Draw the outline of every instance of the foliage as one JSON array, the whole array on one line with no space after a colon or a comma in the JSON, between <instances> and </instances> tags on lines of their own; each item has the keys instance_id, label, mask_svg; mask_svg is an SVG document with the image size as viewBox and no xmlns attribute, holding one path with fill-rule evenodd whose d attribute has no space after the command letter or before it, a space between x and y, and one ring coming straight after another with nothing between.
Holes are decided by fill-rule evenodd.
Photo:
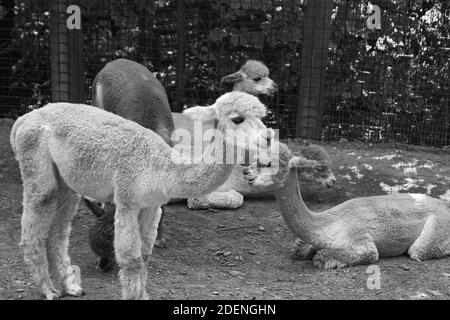
<instances>
[{"instance_id":1,"label":"foliage","mask_svg":"<svg viewBox=\"0 0 450 320\"><path fill-rule=\"evenodd\" d=\"M345 137L352 139L375 141L393 140L415 144L441 145L450 144L449 128L450 122L449 112L450 71L450 4L446 1L373 1L382 9L382 29L370 31L366 26L368 1L356 2L339 0L333 13L332 28L333 32L330 53L328 76L329 93L325 113L323 131L324 137L334 139Z\"/></svg>"},{"instance_id":2,"label":"foliage","mask_svg":"<svg viewBox=\"0 0 450 320\"><path fill-rule=\"evenodd\" d=\"M17 117L31 108L39 107L50 101L50 61L49 54L50 50L49 37L49 13L44 5L45 1L38 1L36 6L29 2L18 1L9 13L14 16L14 27L9 30L4 30L10 32L10 36L9 41L3 40L0 52L0 58L2 65L2 70L7 68L11 71L1 78L2 96L10 95L9 99L4 98L2 109L0 110L4 116Z\"/></svg>"}]
</instances>

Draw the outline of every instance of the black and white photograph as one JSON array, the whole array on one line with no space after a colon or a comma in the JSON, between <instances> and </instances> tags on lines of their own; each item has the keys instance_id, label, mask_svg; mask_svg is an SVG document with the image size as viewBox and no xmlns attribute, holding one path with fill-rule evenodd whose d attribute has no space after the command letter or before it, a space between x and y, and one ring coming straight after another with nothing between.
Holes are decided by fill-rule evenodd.
<instances>
[{"instance_id":1,"label":"black and white photograph","mask_svg":"<svg viewBox=\"0 0 450 320\"><path fill-rule=\"evenodd\" d=\"M0 0L0 300L156 300L172 303L158 305L168 319L249 316L275 316L287 313L280 300L296 303L319 300L450 300L450 0Z\"/></svg>"}]
</instances>

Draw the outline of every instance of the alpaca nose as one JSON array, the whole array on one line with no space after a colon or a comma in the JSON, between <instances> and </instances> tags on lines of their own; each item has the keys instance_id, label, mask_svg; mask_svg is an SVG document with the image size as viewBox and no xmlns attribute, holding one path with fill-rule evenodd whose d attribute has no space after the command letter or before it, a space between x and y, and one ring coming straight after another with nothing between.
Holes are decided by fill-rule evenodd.
<instances>
[{"instance_id":1,"label":"alpaca nose","mask_svg":"<svg viewBox=\"0 0 450 320\"><path fill-rule=\"evenodd\" d=\"M250 174L250 169L246 167L246 168L243 169L243 174L246 175Z\"/></svg>"}]
</instances>

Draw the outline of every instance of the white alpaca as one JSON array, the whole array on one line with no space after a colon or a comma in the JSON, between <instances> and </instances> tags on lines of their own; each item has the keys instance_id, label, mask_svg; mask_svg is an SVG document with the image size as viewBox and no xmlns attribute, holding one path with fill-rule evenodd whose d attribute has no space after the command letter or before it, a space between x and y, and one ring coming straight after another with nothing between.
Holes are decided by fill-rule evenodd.
<instances>
[{"instance_id":1,"label":"white alpaca","mask_svg":"<svg viewBox=\"0 0 450 320\"><path fill-rule=\"evenodd\" d=\"M294 156L286 146L280 143L279 163L280 167L276 174L266 174L267 169L255 164L245 170L246 179L253 185L273 185L282 216L291 230L298 238L296 242L296 257L303 259L312 258L316 266L324 269L345 267L354 265L375 263L381 257L392 257L407 253L414 260L423 260L444 257L450 255L450 204L423 194L414 194L406 193L357 198L349 200L322 212L311 212L304 203L299 189L297 169L309 169L318 170L317 162Z\"/></svg>"},{"instance_id":2,"label":"white alpaca","mask_svg":"<svg viewBox=\"0 0 450 320\"><path fill-rule=\"evenodd\" d=\"M244 195L260 195L265 193L262 188L255 188L248 185L242 175L242 166L236 165L228 180L215 191L207 195L201 197L188 199L188 207L192 209L205 209L209 208L236 209L243 205ZM226 76L221 79L222 82L233 84L233 91L239 91L248 93L256 96L261 95L271 95L276 91L277 87L275 82L269 78L269 69L262 62L254 60L249 60L236 72ZM190 119L186 119L182 114L172 113L175 125L175 129L184 129L189 130L192 134L194 131L194 127L193 123ZM213 127L213 122L204 122L201 129L205 131Z\"/></svg>"},{"instance_id":3,"label":"white alpaca","mask_svg":"<svg viewBox=\"0 0 450 320\"><path fill-rule=\"evenodd\" d=\"M76 296L83 294L83 290L76 283L68 252L71 221L76 212L81 195L106 202L114 200L116 205L115 224L115 249L116 259L121 269L119 273L123 299L148 299L145 288L147 276L146 265L153 248L161 212L159 208L171 198L199 196L213 190L226 180L233 169L232 165L178 163L179 155L154 132L126 119L92 106L56 103L31 112L16 120L11 133L11 143L21 169L24 191L21 244L26 262L30 267L35 280L48 300L61 296L50 278L49 270L55 273L66 294ZM260 119L265 115L266 109L256 97L243 93L234 92L223 95L211 107L193 107L185 112L196 119L215 119L219 131L225 136L225 140L214 139L204 154L223 148L226 152L234 148L234 136L231 142L225 134L226 129L240 129L248 142L237 146L254 151L272 138L273 132L269 130L255 134L255 129L266 129Z\"/></svg>"}]
</instances>

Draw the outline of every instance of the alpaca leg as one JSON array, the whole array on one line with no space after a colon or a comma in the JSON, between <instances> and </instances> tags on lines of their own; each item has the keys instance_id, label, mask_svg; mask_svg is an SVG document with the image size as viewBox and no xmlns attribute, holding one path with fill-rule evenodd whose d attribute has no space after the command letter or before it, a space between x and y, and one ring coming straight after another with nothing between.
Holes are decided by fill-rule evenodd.
<instances>
[{"instance_id":1,"label":"alpaca leg","mask_svg":"<svg viewBox=\"0 0 450 320\"><path fill-rule=\"evenodd\" d=\"M298 237L294 242L292 251L291 256L292 259L299 260L307 260L312 259L317 250L313 245L306 243Z\"/></svg>"},{"instance_id":2,"label":"alpaca leg","mask_svg":"<svg viewBox=\"0 0 450 320\"><path fill-rule=\"evenodd\" d=\"M313 258L313 262L316 267L324 269L331 269L363 264L370 264L376 262L378 259L378 251L375 245L372 241L367 241L366 243L359 245L354 246L344 249L329 248L321 249L317 251Z\"/></svg>"},{"instance_id":3,"label":"alpaca leg","mask_svg":"<svg viewBox=\"0 0 450 320\"><path fill-rule=\"evenodd\" d=\"M21 240L20 244L23 251L25 263L27 264L37 285L41 287L46 299L51 300L60 296L61 294L54 286L50 278L48 264L46 243L52 222L57 212L57 202L58 186L55 174L56 170L47 149L43 147L39 140L34 133L28 137L21 137L28 142L18 145L17 156L19 161L20 169L23 181L23 212L21 220Z\"/></svg>"},{"instance_id":4,"label":"alpaca leg","mask_svg":"<svg viewBox=\"0 0 450 320\"><path fill-rule=\"evenodd\" d=\"M23 250L25 263L29 266L34 279L37 285L41 287L43 293L47 300L52 300L61 296L61 292L55 288L49 274L49 269L47 257L46 242L53 218L56 212L56 197L52 194L39 196L33 195L33 200L26 192L24 195L24 210L21 222L22 228L20 244Z\"/></svg>"},{"instance_id":5,"label":"alpaca leg","mask_svg":"<svg viewBox=\"0 0 450 320\"><path fill-rule=\"evenodd\" d=\"M237 209L243 206L244 196L235 190L231 190L226 192L213 192L204 196L197 198L192 198L188 199L188 205L189 209L196 210L212 208L219 209Z\"/></svg>"},{"instance_id":6,"label":"alpaca leg","mask_svg":"<svg viewBox=\"0 0 450 320\"><path fill-rule=\"evenodd\" d=\"M145 291L145 284L146 274L146 269L141 254L141 250L142 244L139 229L139 214L140 210L130 209L117 204L116 210L114 228L115 226L114 243L116 260L120 268L119 275L122 288L122 299L146 299L147 295Z\"/></svg>"},{"instance_id":7,"label":"alpaca leg","mask_svg":"<svg viewBox=\"0 0 450 320\"><path fill-rule=\"evenodd\" d=\"M78 207L80 197L76 192L65 186L63 181L59 181L60 189L57 198L57 214L52 224L49 237L47 241L48 258L50 266L50 270L57 276L64 290L65 294L73 296L80 296L85 293L79 285L78 280L79 275L76 274L75 269L72 265L68 252L69 246L69 239L71 228L71 223Z\"/></svg>"},{"instance_id":8,"label":"alpaca leg","mask_svg":"<svg viewBox=\"0 0 450 320\"><path fill-rule=\"evenodd\" d=\"M158 225L157 233L157 237L155 242L155 246L161 248L166 248L166 241L164 235L164 230L163 220L165 213L165 206L161 206L161 213Z\"/></svg>"},{"instance_id":9,"label":"alpaca leg","mask_svg":"<svg viewBox=\"0 0 450 320\"><path fill-rule=\"evenodd\" d=\"M142 256L145 264L147 265L153 249L158 233L158 228L161 216L162 216L162 208L161 207L157 208L144 208L140 210L139 216L139 220L140 230L142 245Z\"/></svg>"},{"instance_id":10,"label":"alpaca leg","mask_svg":"<svg viewBox=\"0 0 450 320\"><path fill-rule=\"evenodd\" d=\"M407 251L411 259L419 261L436 258L439 258L450 255L450 236L448 231L450 228L450 223L447 221L438 221L437 216L432 216L425 223L420 235Z\"/></svg>"}]
</instances>

